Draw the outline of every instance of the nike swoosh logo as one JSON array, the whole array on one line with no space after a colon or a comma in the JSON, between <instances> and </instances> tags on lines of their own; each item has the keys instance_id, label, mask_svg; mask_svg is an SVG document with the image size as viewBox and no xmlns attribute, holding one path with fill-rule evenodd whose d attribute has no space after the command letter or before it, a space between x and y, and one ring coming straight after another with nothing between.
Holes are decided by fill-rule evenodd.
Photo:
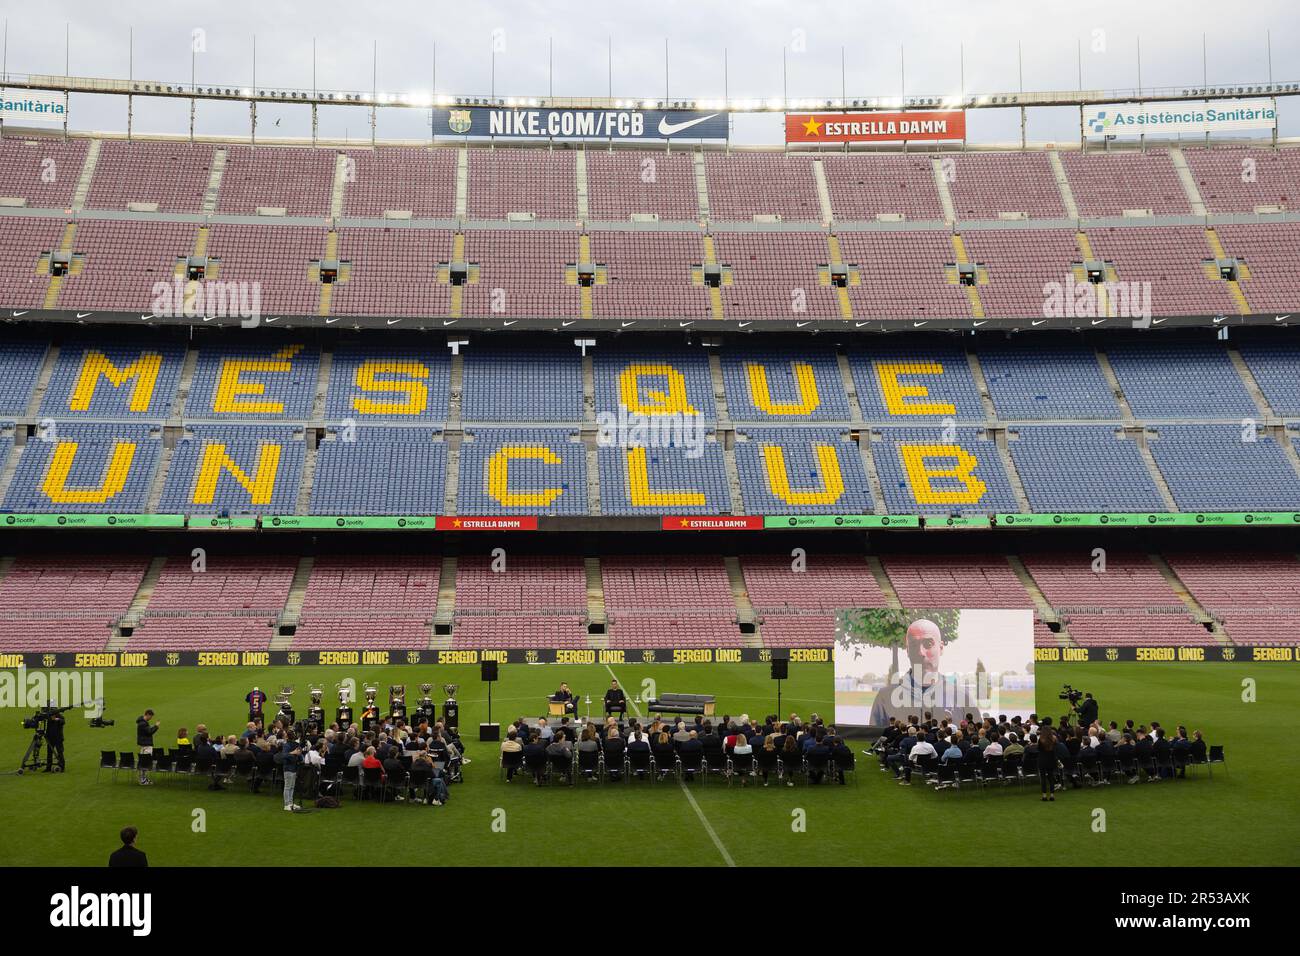
<instances>
[{"instance_id":1,"label":"nike swoosh logo","mask_svg":"<svg viewBox=\"0 0 1300 956\"><path fill-rule=\"evenodd\" d=\"M281 317L277 316L264 320L264 324L270 324L278 320Z\"/></svg>"},{"instance_id":2,"label":"nike swoosh logo","mask_svg":"<svg viewBox=\"0 0 1300 956\"><path fill-rule=\"evenodd\" d=\"M748 326L748 325L753 323L750 321L738 322L738 328L744 328Z\"/></svg>"},{"instance_id":3,"label":"nike swoosh logo","mask_svg":"<svg viewBox=\"0 0 1300 956\"><path fill-rule=\"evenodd\" d=\"M1291 313L1286 315L1276 316L1274 321L1283 321L1291 316Z\"/></svg>"},{"instance_id":4,"label":"nike swoosh logo","mask_svg":"<svg viewBox=\"0 0 1300 956\"><path fill-rule=\"evenodd\" d=\"M509 327L516 323L519 320L508 320L503 322L503 327Z\"/></svg>"},{"instance_id":5,"label":"nike swoosh logo","mask_svg":"<svg viewBox=\"0 0 1300 956\"><path fill-rule=\"evenodd\" d=\"M687 321L679 322L679 327L684 328L694 324L692 319L691 321Z\"/></svg>"},{"instance_id":6,"label":"nike swoosh logo","mask_svg":"<svg viewBox=\"0 0 1300 956\"><path fill-rule=\"evenodd\" d=\"M21 311L15 311L12 313L13 317L18 317L27 314L27 310L23 310Z\"/></svg>"},{"instance_id":7,"label":"nike swoosh logo","mask_svg":"<svg viewBox=\"0 0 1300 956\"><path fill-rule=\"evenodd\" d=\"M1105 322L1108 319L1103 318L1101 319L1097 319L1091 320L1091 326L1095 326Z\"/></svg>"},{"instance_id":8,"label":"nike swoosh logo","mask_svg":"<svg viewBox=\"0 0 1300 956\"><path fill-rule=\"evenodd\" d=\"M917 322L913 322L914 328L919 328L929 323L927 319L926 321Z\"/></svg>"},{"instance_id":9,"label":"nike swoosh logo","mask_svg":"<svg viewBox=\"0 0 1300 956\"><path fill-rule=\"evenodd\" d=\"M154 314L150 314L148 315L141 315L140 318L143 322L154 317Z\"/></svg>"},{"instance_id":10,"label":"nike swoosh logo","mask_svg":"<svg viewBox=\"0 0 1300 956\"><path fill-rule=\"evenodd\" d=\"M1031 327L1036 327L1049 321L1045 319L1043 320L1031 320Z\"/></svg>"},{"instance_id":11,"label":"nike swoosh logo","mask_svg":"<svg viewBox=\"0 0 1300 956\"><path fill-rule=\"evenodd\" d=\"M633 321L624 321L620 323L622 328L626 328L636 323Z\"/></svg>"},{"instance_id":12,"label":"nike swoosh logo","mask_svg":"<svg viewBox=\"0 0 1300 956\"><path fill-rule=\"evenodd\" d=\"M866 322L855 322L855 328L860 328L867 324Z\"/></svg>"},{"instance_id":13,"label":"nike swoosh logo","mask_svg":"<svg viewBox=\"0 0 1300 956\"><path fill-rule=\"evenodd\" d=\"M1163 323L1168 319L1164 318L1161 318L1152 320L1152 325L1158 325Z\"/></svg>"},{"instance_id":14,"label":"nike swoosh logo","mask_svg":"<svg viewBox=\"0 0 1300 956\"><path fill-rule=\"evenodd\" d=\"M811 323L808 321L804 321L802 322L796 322L796 327L801 328Z\"/></svg>"},{"instance_id":15,"label":"nike swoosh logo","mask_svg":"<svg viewBox=\"0 0 1300 956\"><path fill-rule=\"evenodd\" d=\"M386 320L386 324L390 326L394 325L398 323L403 320L399 319L394 319Z\"/></svg>"},{"instance_id":16,"label":"nike swoosh logo","mask_svg":"<svg viewBox=\"0 0 1300 956\"><path fill-rule=\"evenodd\" d=\"M75 316L79 319L87 317L93 314L93 312L89 312L83 313L78 312Z\"/></svg>"},{"instance_id":17,"label":"nike swoosh logo","mask_svg":"<svg viewBox=\"0 0 1300 956\"><path fill-rule=\"evenodd\" d=\"M325 324L328 325L333 324L339 321L339 317L334 317L332 318L325 318Z\"/></svg>"},{"instance_id":18,"label":"nike swoosh logo","mask_svg":"<svg viewBox=\"0 0 1300 956\"><path fill-rule=\"evenodd\" d=\"M720 114L714 113L688 121L680 123L669 123L666 117L662 117L658 126L658 130L661 135L666 137L671 136L711 119Z\"/></svg>"},{"instance_id":19,"label":"nike swoosh logo","mask_svg":"<svg viewBox=\"0 0 1300 956\"><path fill-rule=\"evenodd\" d=\"M443 327L453 324L459 320L442 320Z\"/></svg>"},{"instance_id":20,"label":"nike swoosh logo","mask_svg":"<svg viewBox=\"0 0 1300 956\"><path fill-rule=\"evenodd\" d=\"M562 327L566 328L573 324L577 320L572 320L568 321L562 321Z\"/></svg>"},{"instance_id":21,"label":"nike swoosh logo","mask_svg":"<svg viewBox=\"0 0 1300 956\"><path fill-rule=\"evenodd\" d=\"M973 322L973 327L977 328L982 326L983 324L987 324L987 320L982 321L977 321Z\"/></svg>"}]
</instances>

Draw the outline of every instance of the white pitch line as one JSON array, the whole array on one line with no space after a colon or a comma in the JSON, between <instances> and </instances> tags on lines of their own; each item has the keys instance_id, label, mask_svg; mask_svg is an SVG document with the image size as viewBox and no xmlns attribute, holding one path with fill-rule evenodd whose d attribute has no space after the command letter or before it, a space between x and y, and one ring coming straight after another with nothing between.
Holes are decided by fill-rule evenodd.
<instances>
[{"instance_id":1,"label":"white pitch line","mask_svg":"<svg viewBox=\"0 0 1300 956\"><path fill-rule=\"evenodd\" d=\"M725 846L708 820L684 781L679 780L679 786L726 864L729 868L734 868L736 864ZM629 698L628 702L639 719L643 716L634 699ZM618 679L609 665L605 665L611 679L617 681Z\"/></svg>"}]
</instances>

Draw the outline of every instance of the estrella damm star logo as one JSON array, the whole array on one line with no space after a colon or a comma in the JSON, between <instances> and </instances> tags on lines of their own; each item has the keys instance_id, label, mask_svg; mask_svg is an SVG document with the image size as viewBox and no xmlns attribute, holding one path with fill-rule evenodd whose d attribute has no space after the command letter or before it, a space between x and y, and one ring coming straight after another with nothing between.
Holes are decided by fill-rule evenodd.
<instances>
[{"instance_id":1,"label":"estrella damm star logo","mask_svg":"<svg viewBox=\"0 0 1300 956\"><path fill-rule=\"evenodd\" d=\"M821 128L823 124L818 121L815 116L810 116L808 120L803 124L805 134L811 136L821 136Z\"/></svg>"}]
</instances>

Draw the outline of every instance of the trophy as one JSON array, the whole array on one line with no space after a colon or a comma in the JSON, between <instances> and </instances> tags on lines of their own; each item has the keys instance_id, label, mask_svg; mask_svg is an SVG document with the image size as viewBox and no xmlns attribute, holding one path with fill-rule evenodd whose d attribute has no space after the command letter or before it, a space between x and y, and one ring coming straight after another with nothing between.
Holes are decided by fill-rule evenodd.
<instances>
[{"instance_id":1,"label":"trophy","mask_svg":"<svg viewBox=\"0 0 1300 956\"><path fill-rule=\"evenodd\" d=\"M458 684L444 684L444 689L447 697L443 705L443 725L450 733L455 734L458 729L459 706L455 696L459 688Z\"/></svg>"},{"instance_id":2,"label":"trophy","mask_svg":"<svg viewBox=\"0 0 1300 956\"><path fill-rule=\"evenodd\" d=\"M324 726L325 714L322 706L323 688L316 686L311 686L309 689L311 699L311 703L308 709L308 722L315 725L318 729Z\"/></svg>"},{"instance_id":3,"label":"trophy","mask_svg":"<svg viewBox=\"0 0 1300 956\"><path fill-rule=\"evenodd\" d=\"M432 683L422 683L420 687L421 695L415 714L415 721L417 725L421 723L433 723L436 717L436 709L430 695L433 688Z\"/></svg>"},{"instance_id":4,"label":"trophy","mask_svg":"<svg viewBox=\"0 0 1300 956\"><path fill-rule=\"evenodd\" d=\"M398 684L389 686L390 704L389 719L395 723L398 720L405 720L406 715L405 694L406 696L405 685Z\"/></svg>"},{"instance_id":5,"label":"trophy","mask_svg":"<svg viewBox=\"0 0 1300 956\"><path fill-rule=\"evenodd\" d=\"M291 685L282 685L276 701L278 709L276 717L287 728L292 726L295 720L295 714L290 700L295 688Z\"/></svg>"},{"instance_id":6,"label":"trophy","mask_svg":"<svg viewBox=\"0 0 1300 956\"><path fill-rule=\"evenodd\" d=\"M361 725L363 733L372 730L375 724L379 723L379 710L375 702L378 691L377 685L367 684L363 688L366 700L361 715Z\"/></svg>"},{"instance_id":7,"label":"trophy","mask_svg":"<svg viewBox=\"0 0 1300 956\"><path fill-rule=\"evenodd\" d=\"M339 703L336 713L336 720L340 727L345 730L352 724L353 712L350 703L350 686L339 681L336 685Z\"/></svg>"}]
</instances>

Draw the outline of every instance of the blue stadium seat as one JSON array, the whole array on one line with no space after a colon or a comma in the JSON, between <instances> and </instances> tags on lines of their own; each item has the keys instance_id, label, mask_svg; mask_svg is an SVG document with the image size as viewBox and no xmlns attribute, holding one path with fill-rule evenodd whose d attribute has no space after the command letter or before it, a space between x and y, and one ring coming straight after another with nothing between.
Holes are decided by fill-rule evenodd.
<instances>
[{"instance_id":1,"label":"blue stadium seat","mask_svg":"<svg viewBox=\"0 0 1300 956\"><path fill-rule=\"evenodd\" d=\"M991 397L1001 420L1086 419L1119 421L1121 412L1092 349L1086 347L1063 344L1041 345L1031 342L1026 344L985 347L979 348L979 358Z\"/></svg>"},{"instance_id":2,"label":"blue stadium seat","mask_svg":"<svg viewBox=\"0 0 1300 956\"><path fill-rule=\"evenodd\" d=\"M53 429L28 437L3 503L6 511L24 513L142 513L147 511L148 495L161 453L161 428L140 423L112 423L100 424L56 422ZM59 472L51 473L57 461Z\"/></svg>"},{"instance_id":3,"label":"blue stadium seat","mask_svg":"<svg viewBox=\"0 0 1300 956\"><path fill-rule=\"evenodd\" d=\"M749 428L739 433L749 440L737 440L734 449L746 512L761 514L870 514L874 508L868 480L858 444L833 429L771 429ZM830 449L835 470L829 474L819 459L820 449ZM780 488L782 460L787 487ZM779 450L781 460L769 460L773 449Z\"/></svg>"},{"instance_id":4,"label":"blue stadium seat","mask_svg":"<svg viewBox=\"0 0 1300 956\"><path fill-rule=\"evenodd\" d=\"M325 415L329 421L357 420L379 420L416 423L444 423L447 417L450 375L450 352L373 346L347 345L334 350Z\"/></svg>"},{"instance_id":5,"label":"blue stadium seat","mask_svg":"<svg viewBox=\"0 0 1300 956\"><path fill-rule=\"evenodd\" d=\"M1123 428L1111 426L1068 425L1064 426L1024 426L1013 430L1008 448L1032 509L1036 512L1164 512L1166 506L1136 442L1123 439Z\"/></svg>"},{"instance_id":6,"label":"blue stadium seat","mask_svg":"<svg viewBox=\"0 0 1300 956\"><path fill-rule=\"evenodd\" d=\"M602 445L598 450L602 513L607 515L698 514L712 515L732 512L723 446L707 438L699 448L698 458L686 445L667 447L621 447L616 444Z\"/></svg>"},{"instance_id":7,"label":"blue stadium seat","mask_svg":"<svg viewBox=\"0 0 1300 956\"><path fill-rule=\"evenodd\" d=\"M1184 511L1234 511L1273 510L1288 511L1300 509L1300 480L1284 451L1273 438L1260 430L1253 441L1242 440L1248 430L1239 425L1166 425L1148 431L1153 456L1180 509Z\"/></svg>"},{"instance_id":8,"label":"blue stadium seat","mask_svg":"<svg viewBox=\"0 0 1300 956\"><path fill-rule=\"evenodd\" d=\"M983 428L957 427L949 440L942 427L884 428L872 430L880 439L872 442L872 451L888 510L892 514L987 514L1020 510L996 446ZM905 463L910 454L918 477L930 473L928 490L922 485L914 486ZM933 474L940 471L958 471L966 477L944 477Z\"/></svg>"},{"instance_id":9,"label":"blue stadium seat","mask_svg":"<svg viewBox=\"0 0 1300 956\"><path fill-rule=\"evenodd\" d=\"M172 414L185 356L185 346L165 343L150 343L132 347L114 345L106 341L87 341L62 345L42 402L41 414L56 420L72 416L90 419L125 419L163 421Z\"/></svg>"},{"instance_id":10,"label":"blue stadium seat","mask_svg":"<svg viewBox=\"0 0 1300 956\"><path fill-rule=\"evenodd\" d=\"M964 352L947 346L937 345L911 348L876 347L868 351L849 351L848 358L864 420L872 424L906 425L910 422L940 420L950 417L963 422L984 422L985 415L977 387Z\"/></svg>"},{"instance_id":11,"label":"blue stadium seat","mask_svg":"<svg viewBox=\"0 0 1300 956\"><path fill-rule=\"evenodd\" d=\"M464 351L462 408L461 415L463 422L509 425L525 422L578 424L583 419L583 390L581 356L577 349L559 350L538 349L499 351L475 346Z\"/></svg>"},{"instance_id":12,"label":"blue stadium seat","mask_svg":"<svg viewBox=\"0 0 1300 956\"><path fill-rule=\"evenodd\" d=\"M352 428L329 427L317 453L310 508L312 514L367 515L434 515L442 513L446 473L446 446L435 439L440 433L435 429L414 427L403 428L375 426L362 423Z\"/></svg>"},{"instance_id":13,"label":"blue stadium seat","mask_svg":"<svg viewBox=\"0 0 1300 956\"><path fill-rule=\"evenodd\" d=\"M320 358L318 350L293 343L256 347L200 348L185 412L187 420L223 419L304 421L310 419L317 389Z\"/></svg>"},{"instance_id":14,"label":"blue stadium seat","mask_svg":"<svg viewBox=\"0 0 1300 956\"><path fill-rule=\"evenodd\" d=\"M166 478L159 510L163 513L216 514L226 511L232 514L295 514L305 452L301 427L288 426L219 425L195 425L177 444ZM242 480L219 458L222 444L226 455L243 474ZM212 488L199 486L205 460L208 464L207 481Z\"/></svg>"},{"instance_id":15,"label":"blue stadium seat","mask_svg":"<svg viewBox=\"0 0 1300 956\"><path fill-rule=\"evenodd\" d=\"M850 411L836 356L832 351L802 348L797 350L728 350L721 355L721 363L729 414L732 422L754 422L770 424L800 423L807 420L850 422Z\"/></svg>"},{"instance_id":16,"label":"blue stadium seat","mask_svg":"<svg viewBox=\"0 0 1300 956\"><path fill-rule=\"evenodd\" d=\"M549 428L531 429L478 428L466 430L468 440L461 445L458 477L457 512L462 515L540 514L555 515L584 515L588 513L586 451L576 430Z\"/></svg>"}]
</instances>

